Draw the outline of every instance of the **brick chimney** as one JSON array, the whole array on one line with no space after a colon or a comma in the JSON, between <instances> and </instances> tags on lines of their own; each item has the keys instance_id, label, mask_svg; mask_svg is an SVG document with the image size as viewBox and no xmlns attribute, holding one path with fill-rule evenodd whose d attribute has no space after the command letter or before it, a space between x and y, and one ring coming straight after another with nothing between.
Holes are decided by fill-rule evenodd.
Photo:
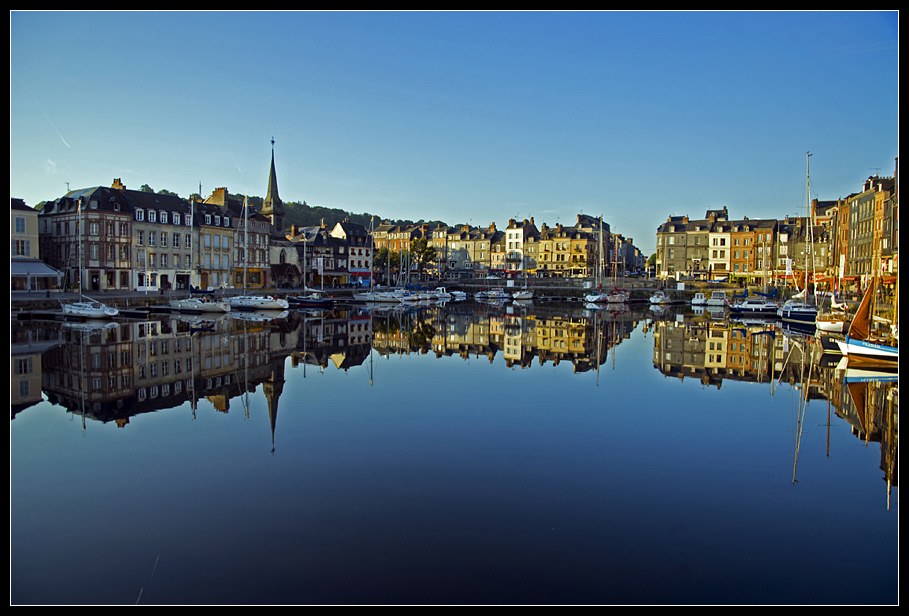
<instances>
[{"instance_id":1,"label":"brick chimney","mask_svg":"<svg viewBox=\"0 0 909 616\"><path fill-rule=\"evenodd\" d=\"M225 187L219 187L214 189L210 197L204 201L207 203L221 206L225 206L227 203L228 193L228 189Z\"/></svg>"},{"instance_id":2,"label":"brick chimney","mask_svg":"<svg viewBox=\"0 0 909 616\"><path fill-rule=\"evenodd\" d=\"M111 188L113 189L120 190L126 190L126 186L122 183L120 178L115 178L113 181Z\"/></svg>"}]
</instances>

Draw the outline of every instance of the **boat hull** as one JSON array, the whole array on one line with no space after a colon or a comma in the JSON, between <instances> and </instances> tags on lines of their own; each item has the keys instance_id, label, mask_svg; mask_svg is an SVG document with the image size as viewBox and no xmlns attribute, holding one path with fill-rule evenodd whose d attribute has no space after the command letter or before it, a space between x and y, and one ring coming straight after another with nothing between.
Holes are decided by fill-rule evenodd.
<instances>
[{"instance_id":1,"label":"boat hull","mask_svg":"<svg viewBox=\"0 0 909 616\"><path fill-rule=\"evenodd\" d=\"M282 299L278 299L268 296L241 296L228 299L228 302L232 310L249 311L272 310L287 310L289 307L288 301Z\"/></svg>"},{"instance_id":2,"label":"boat hull","mask_svg":"<svg viewBox=\"0 0 909 616\"><path fill-rule=\"evenodd\" d=\"M104 319L116 317L119 313L118 309L98 303L92 302L77 302L63 305L63 313L67 316L78 317L88 319Z\"/></svg>"},{"instance_id":3,"label":"boat hull","mask_svg":"<svg viewBox=\"0 0 909 616\"><path fill-rule=\"evenodd\" d=\"M898 346L893 346L875 342L853 338L847 335L843 341L838 340L837 343L843 355L849 358L850 361L863 362L881 362L894 363L898 362L899 357L898 352Z\"/></svg>"},{"instance_id":4,"label":"boat hull","mask_svg":"<svg viewBox=\"0 0 909 616\"><path fill-rule=\"evenodd\" d=\"M225 302L206 301L193 298L181 300L173 300L169 302L173 309L187 312L206 313L223 313L231 311L231 306Z\"/></svg>"}]
</instances>

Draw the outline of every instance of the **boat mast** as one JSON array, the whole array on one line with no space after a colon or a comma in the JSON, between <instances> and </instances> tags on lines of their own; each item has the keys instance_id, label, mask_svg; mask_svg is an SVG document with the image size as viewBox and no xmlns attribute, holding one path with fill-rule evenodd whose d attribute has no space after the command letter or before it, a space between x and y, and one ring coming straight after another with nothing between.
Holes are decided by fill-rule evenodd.
<instances>
[{"instance_id":1,"label":"boat mast","mask_svg":"<svg viewBox=\"0 0 909 616\"><path fill-rule=\"evenodd\" d=\"M598 243L598 261L595 272L595 285L597 289L601 289L600 275L603 268L603 242L602 215L600 215L599 220Z\"/></svg>"},{"instance_id":2,"label":"boat mast","mask_svg":"<svg viewBox=\"0 0 909 616\"><path fill-rule=\"evenodd\" d=\"M82 198L80 197L77 203L77 218L78 216L77 227L79 228L78 239L78 252L79 260L78 264L79 286L80 302L84 301L83 290L84 266L83 262L84 262L82 242L82 235L84 231L84 223L82 213Z\"/></svg>"},{"instance_id":3,"label":"boat mast","mask_svg":"<svg viewBox=\"0 0 909 616\"><path fill-rule=\"evenodd\" d=\"M248 240L248 196L244 195L244 245L243 260L244 264L243 275L243 294L247 295L247 271L249 247Z\"/></svg>"},{"instance_id":4,"label":"boat mast","mask_svg":"<svg viewBox=\"0 0 909 616\"><path fill-rule=\"evenodd\" d=\"M810 178L809 165L811 153L806 151L806 221L807 227L805 237L806 244L805 251L805 300L807 303L807 290L809 282L809 256L812 264L811 270L813 271L814 254L812 254L813 246L813 226L811 208L810 183ZM816 285L814 285L815 305L817 304L817 300L816 296L817 292Z\"/></svg>"},{"instance_id":5,"label":"boat mast","mask_svg":"<svg viewBox=\"0 0 909 616\"><path fill-rule=\"evenodd\" d=\"M192 281L194 269L193 246L194 218L194 204L195 202L191 194L190 196L190 220L191 222L189 255L190 253L190 271L188 283L189 289L187 289L188 293L187 297L192 297ZM201 182L200 184L200 199L201 197ZM199 287L201 291L201 279Z\"/></svg>"}]
</instances>

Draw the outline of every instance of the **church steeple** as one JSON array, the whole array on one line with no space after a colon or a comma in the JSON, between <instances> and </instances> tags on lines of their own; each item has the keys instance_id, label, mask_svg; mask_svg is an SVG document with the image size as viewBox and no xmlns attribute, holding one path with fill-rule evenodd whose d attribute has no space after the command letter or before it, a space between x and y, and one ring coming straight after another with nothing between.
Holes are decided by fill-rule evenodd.
<instances>
[{"instance_id":1,"label":"church steeple","mask_svg":"<svg viewBox=\"0 0 909 616\"><path fill-rule=\"evenodd\" d=\"M263 215L269 218L271 222L272 232L278 234L283 234L285 211L284 205L279 196L276 175L274 157L274 145L275 141L272 137L271 142L272 149L270 169L267 190L261 211Z\"/></svg>"}]
</instances>

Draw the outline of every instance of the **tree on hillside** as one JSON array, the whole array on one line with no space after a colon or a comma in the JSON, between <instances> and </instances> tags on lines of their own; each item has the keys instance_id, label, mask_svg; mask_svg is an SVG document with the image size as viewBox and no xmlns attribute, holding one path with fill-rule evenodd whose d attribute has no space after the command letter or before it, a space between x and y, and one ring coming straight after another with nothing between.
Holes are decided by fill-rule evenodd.
<instances>
[{"instance_id":1,"label":"tree on hillside","mask_svg":"<svg viewBox=\"0 0 909 616\"><path fill-rule=\"evenodd\" d=\"M145 184L143 184L139 189L140 192L150 193L154 193L155 191L149 185Z\"/></svg>"}]
</instances>

